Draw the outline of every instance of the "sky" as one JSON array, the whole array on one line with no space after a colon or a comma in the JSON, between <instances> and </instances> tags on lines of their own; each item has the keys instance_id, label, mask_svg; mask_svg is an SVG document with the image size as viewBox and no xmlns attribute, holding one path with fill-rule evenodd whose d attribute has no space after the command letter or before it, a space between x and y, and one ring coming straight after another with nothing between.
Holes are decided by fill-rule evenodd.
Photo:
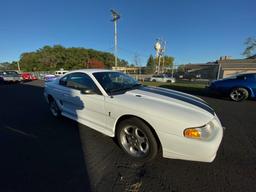
<instances>
[{"instance_id":1,"label":"sky","mask_svg":"<svg viewBox=\"0 0 256 192\"><path fill-rule=\"evenodd\" d=\"M249 37L256 37L256 0L157 0L1 0L0 5L0 62L11 61L18 60L23 52L34 51L46 45L62 45L66 47L79 47L90 48L103 51L114 52L114 27L111 21L111 9L117 10L122 15L118 23L118 56L133 64L136 57L140 65L145 65L150 54L155 55L154 45L156 38L162 38L167 42L165 54L175 57L175 64L199 63L203 63L216 60L221 56L227 55L236 58L242 58L242 53L245 48L244 41Z\"/></svg>"}]
</instances>

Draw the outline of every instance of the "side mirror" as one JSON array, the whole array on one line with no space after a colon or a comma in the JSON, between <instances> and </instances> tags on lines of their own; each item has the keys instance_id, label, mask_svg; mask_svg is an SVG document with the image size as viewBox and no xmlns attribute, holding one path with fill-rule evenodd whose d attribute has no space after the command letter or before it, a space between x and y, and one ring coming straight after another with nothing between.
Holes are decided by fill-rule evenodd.
<instances>
[{"instance_id":1,"label":"side mirror","mask_svg":"<svg viewBox=\"0 0 256 192\"><path fill-rule=\"evenodd\" d=\"M84 89L86 88L82 89L81 88L81 92L80 90L81 94L95 94L95 92L94 91L90 89Z\"/></svg>"}]
</instances>

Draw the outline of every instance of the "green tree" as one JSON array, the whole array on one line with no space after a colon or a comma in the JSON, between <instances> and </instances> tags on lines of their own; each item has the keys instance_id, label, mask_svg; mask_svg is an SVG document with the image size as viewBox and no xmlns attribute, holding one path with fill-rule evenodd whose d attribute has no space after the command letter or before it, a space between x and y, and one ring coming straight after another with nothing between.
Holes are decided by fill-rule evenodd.
<instances>
[{"instance_id":1,"label":"green tree","mask_svg":"<svg viewBox=\"0 0 256 192\"><path fill-rule=\"evenodd\" d=\"M49 71L58 70L61 68L68 70L86 68L88 67L88 61L94 60L98 62L103 64L105 68L111 68L114 64L114 55L110 53L106 52L99 51L91 49L79 48L72 47L70 48L66 48L60 45L56 45L52 46L45 46L33 52L23 53L20 58L20 66L23 71L40 71L51 70ZM118 64L121 66L127 66L128 62L122 59L118 58Z\"/></svg>"},{"instance_id":2,"label":"green tree","mask_svg":"<svg viewBox=\"0 0 256 192\"><path fill-rule=\"evenodd\" d=\"M161 62L162 64L164 59L164 65L166 67L172 68L171 67L173 66L174 58L175 57L168 56L164 56L164 58L163 57Z\"/></svg>"},{"instance_id":3,"label":"green tree","mask_svg":"<svg viewBox=\"0 0 256 192\"><path fill-rule=\"evenodd\" d=\"M185 65L179 65L177 71L180 73L184 73L185 71Z\"/></svg>"},{"instance_id":4,"label":"green tree","mask_svg":"<svg viewBox=\"0 0 256 192\"><path fill-rule=\"evenodd\" d=\"M150 55L147 62L146 69L146 73L154 73L155 72L155 68L156 64L154 63L156 63L154 57L151 55Z\"/></svg>"},{"instance_id":5,"label":"green tree","mask_svg":"<svg viewBox=\"0 0 256 192\"><path fill-rule=\"evenodd\" d=\"M157 66L159 62L159 58L155 58L151 55L150 55L147 62L147 67L146 72L149 73L154 73L156 68L156 64ZM161 65L162 67L164 63L164 67L168 67L171 68L173 64L174 60L174 57L168 56L163 56L165 57L161 57L160 63L161 61Z\"/></svg>"},{"instance_id":6,"label":"green tree","mask_svg":"<svg viewBox=\"0 0 256 192\"><path fill-rule=\"evenodd\" d=\"M246 47L243 53L244 56L249 57L255 54L256 54L256 38L252 37L250 37L246 39L245 43Z\"/></svg>"}]
</instances>

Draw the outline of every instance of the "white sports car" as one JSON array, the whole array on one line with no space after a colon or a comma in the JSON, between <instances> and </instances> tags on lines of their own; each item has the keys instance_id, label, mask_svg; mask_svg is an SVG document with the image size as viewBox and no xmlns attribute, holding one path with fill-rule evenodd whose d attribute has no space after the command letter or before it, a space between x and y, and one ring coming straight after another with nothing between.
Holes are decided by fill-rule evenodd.
<instances>
[{"instance_id":1,"label":"white sports car","mask_svg":"<svg viewBox=\"0 0 256 192\"><path fill-rule=\"evenodd\" d=\"M116 137L122 149L129 155L136 160L141 161L149 161L155 158L159 154L166 158L170 158L206 162L212 162L215 157L223 136L223 129L221 124L213 109L204 101L198 97L172 90L162 88L150 87L145 87L129 76L121 72L106 70L97 70L88 69L69 72L62 77L51 82L45 84L45 88L44 95L49 104L52 114L57 117L62 115L67 117L98 131L111 137Z\"/></svg>"}]
</instances>

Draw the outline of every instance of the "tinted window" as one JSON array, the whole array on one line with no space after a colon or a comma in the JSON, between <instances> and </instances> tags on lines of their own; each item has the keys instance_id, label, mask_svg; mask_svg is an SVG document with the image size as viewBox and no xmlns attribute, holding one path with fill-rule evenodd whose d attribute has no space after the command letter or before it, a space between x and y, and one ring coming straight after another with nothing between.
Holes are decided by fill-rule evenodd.
<instances>
[{"instance_id":1,"label":"tinted window","mask_svg":"<svg viewBox=\"0 0 256 192\"><path fill-rule=\"evenodd\" d=\"M66 82L66 86L71 88L80 90L85 89L93 90L95 93L100 94L102 94L101 93L91 78L87 75L83 73L72 73L74 74L69 74Z\"/></svg>"},{"instance_id":2,"label":"tinted window","mask_svg":"<svg viewBox=\"0 0 256 192\"><path fill-rule=\"evenodd\" d=\"M60 85L66 86L67 84L68 75L67 75L63 77L62 77L59 82Z\"/></svg>"},{"instance_id":3,"label":"tinted window","mask_svg":"<svg viewBox=\"0 0 256 192\"><path fill-rule=\"evenodd\" d=\"M250 74L246 75L247 79L254 80L256 80L256 74Z\"/></svg>"},{"instance_id":4,"label":"tinted window","mask_svg":"<svg viewBox=\"0 0 256 192\"><path fill-rule=\"evenodd\" d=\"M19 74L15 71L6 71L3 73L9 76L19 76Z\"/></svg>"},{"instance_id":5,"label":"tinted window","mask_svg":"<svg viewBox=\"0 0 256 192\"><path fill-rule=\"evenodd\" d=\"M116 92L129 89L139 84L136 80L129 76L123 73L117 72L97 72L92 74L94 75L94 76L104 89L108 94L113 94L111 93Z\"/></svg>"},{"instance_id":6,"label":"tinted window","mask_svg":"<svg viewBox=\"0 0 256 192\"><path fill-rule=\"evenodd\" d=\"M243 75L239 75L239 77L238 75L236 79L243 80L247 78Z\"/></svg>"}]
</instances>

